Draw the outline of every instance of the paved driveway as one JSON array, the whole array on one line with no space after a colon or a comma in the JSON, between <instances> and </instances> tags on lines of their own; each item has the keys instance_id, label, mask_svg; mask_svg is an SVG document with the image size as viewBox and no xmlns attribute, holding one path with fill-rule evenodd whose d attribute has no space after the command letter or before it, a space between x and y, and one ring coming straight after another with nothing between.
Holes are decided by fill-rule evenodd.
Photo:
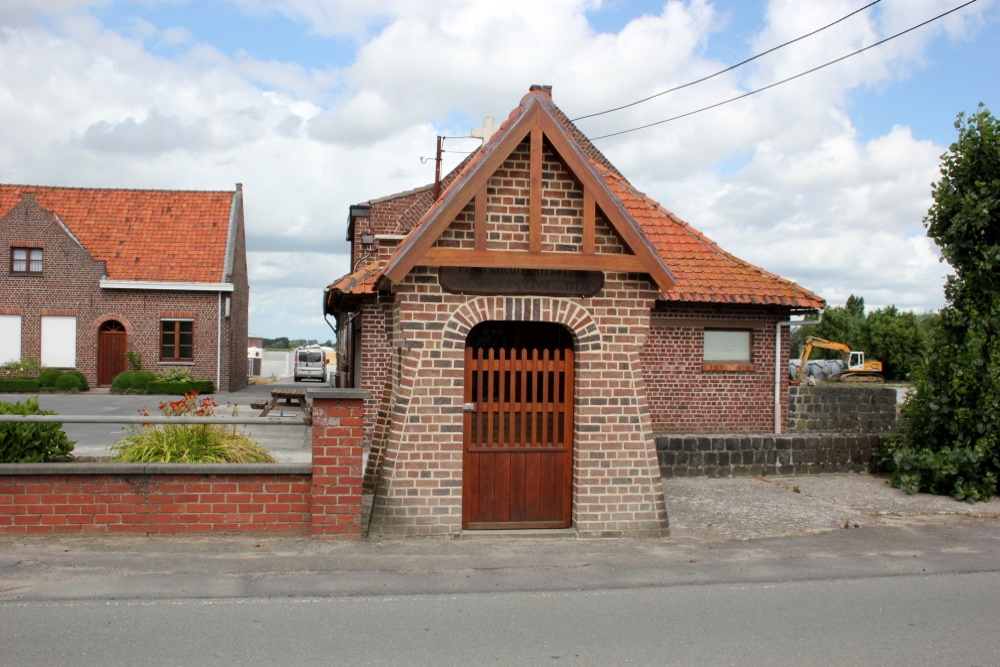
<instances>
[{"instance_id":1,"label":"paved driveway","mask_svg":"<svg viewBox=\"0 0 1000 667\"><path fill-rule=\"evenodd\" d=\"M121 395L108 393L105 388L77 394L38 394L41 408L63 415L120 415L137 416L144 407L152 414L159 414L159 403L178 399L175 395ZM242 427L248 435L268 448L279 462L309 462L311 458L311 444L308 439L310 435L306 425L250 425ZM63 427L69 438L77 443L73 452L78 457L106 457L110 446L125 435L124 424L76 424L67 422ZM239 416L255 416L260 413L250 408L252 402L269 398L271 389L280 387L305 389L324 386L316 382L295 383L289 381L263 385L250 386L237 392L218 392L211 397L222 407L219 412L225 415L227 403L236 406ZM20 402L32 394L0 394L0 402ZM298 411L284 413L288 415L298 415ZM281 414L273 410L271 415Z\"/></svg>"}]
</instances>

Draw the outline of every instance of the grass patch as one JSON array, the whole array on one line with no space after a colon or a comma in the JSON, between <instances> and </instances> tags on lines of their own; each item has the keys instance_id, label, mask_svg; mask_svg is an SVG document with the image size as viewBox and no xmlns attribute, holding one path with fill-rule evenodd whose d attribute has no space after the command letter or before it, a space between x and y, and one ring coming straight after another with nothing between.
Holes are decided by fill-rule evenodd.
<instances>
[{"instance_id":1,"label":"grass patch","mask_svg":"<svg viewBox=\"0 0 1000 667\"><path fill-rule=\"evenodd\" d=\"M130 434L113 445L111 451L112 462L137 463L274 463L274 458L267 450L234 426L215 424L169 424L155 427L143 424L137 427L133 426L127 427ZM198 400L198 392L190 392L181 400L161 403L158 408L165 416L195 416L212 417L219 406L209 396ZM233 416L237 416L235 407L229 406ZM148 410L142 409L140 414L149 415Z\"/></svg>"}]
</instances>

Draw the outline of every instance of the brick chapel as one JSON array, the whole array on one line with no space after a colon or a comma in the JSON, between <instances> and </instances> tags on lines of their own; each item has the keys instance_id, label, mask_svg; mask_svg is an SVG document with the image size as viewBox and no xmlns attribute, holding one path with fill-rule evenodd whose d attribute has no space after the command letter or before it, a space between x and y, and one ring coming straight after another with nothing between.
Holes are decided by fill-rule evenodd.
<instances>
[{"instance_id":1,"label":"brick chapel","mask_svg":"<svg viewBox=\"0 0 1000 667\"><path fill-rule=\"evenodd\" d=\"M374 494L371 529L386 533L428 535L502 529L565 529L586 536L657 536L666 534L668 522L653 437L669 433L781 433L786 426L788 323L792 316L821 310L826 303L812 292L735 257L633 187L553 103L550 86L533 86L494 135L439 183L351 206L348 227L353 272L326 287L323 312L336 317L340 349L339 386L367 389L365 484Z\"/></svg>"}]
</instances>

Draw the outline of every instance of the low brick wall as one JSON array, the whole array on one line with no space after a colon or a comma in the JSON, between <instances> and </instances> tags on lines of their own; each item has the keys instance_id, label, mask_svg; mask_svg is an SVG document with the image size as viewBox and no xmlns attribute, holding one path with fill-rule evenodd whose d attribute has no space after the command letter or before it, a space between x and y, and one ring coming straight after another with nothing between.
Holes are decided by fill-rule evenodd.
<instances>
[{"instance_id":1,"label":"low brick wall","mask_svg":"<svg viewBox=\"0 0 1000 667\"><path fill-rule=\"evenodd\" d=\"M802 385L789 387L788 428L789 432L838 433L853 433L868 434L892 432L897 429L897 391L893 388L836 384L810 386Z\"/></svg>"},{"instance_id":2,"label":"low brick wall","mask_svg":"<svg viewBox=\"0 0 1000 667\"><path fill-rule=\"evenodd\" d=\"M863 472L869 469L873 452L881 446L882 436L875 434L840 434L747 435L664 435L656 437L658 461L663 478L698 476L722 477L849 472Z\"/></svg>"},{"instance_id":3,"label":"low brick wall","mask_svg":"<svg viewBox=\"0 0 1000 667\"><path fill-rule=\"evenodd\" d=\"M145 533L274 532L309 534L311 527L310 510L311 474L310 465L122 464L63 463L59 464L10 464L0 466L0 534L32 534L66 532Z\"/></svg>"},{"instance_id":4,"label":"low brick wall","mask_svg":"<svg viewBox=\"0 0 1000 667\"><path fill-rule=\"evenodd\" d=\"M94 463L0 464L0 534L77 533L183 533L226 532L310 534L330 539L360 539L362 535L362 426L366 391L325 389L309 391L312 402L312 464L102 464Z\"/></svg>"}]
</instances>

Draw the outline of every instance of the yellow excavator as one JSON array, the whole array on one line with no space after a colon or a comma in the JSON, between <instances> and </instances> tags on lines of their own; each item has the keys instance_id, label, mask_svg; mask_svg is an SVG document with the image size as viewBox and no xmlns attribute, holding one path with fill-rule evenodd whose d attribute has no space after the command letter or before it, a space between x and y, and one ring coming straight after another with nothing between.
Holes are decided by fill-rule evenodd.
<instances>
[{"instance_id":1,"label":"yellow excavator","mask_svg":"<svg viewBox=\"0 0 1000 667\"><path fill-rule=\"evenodd\" d=\"M840 382L884 382L882 363L878 361L866 361L862 351L853 351L845 344L809 336L806 340L802 350L798 367L795 374L795 380L800 382L805 379L805 369L813 350L817 348L834 350L841 353L842 370L829 379Z\"/></svg>"}]
</instances>

